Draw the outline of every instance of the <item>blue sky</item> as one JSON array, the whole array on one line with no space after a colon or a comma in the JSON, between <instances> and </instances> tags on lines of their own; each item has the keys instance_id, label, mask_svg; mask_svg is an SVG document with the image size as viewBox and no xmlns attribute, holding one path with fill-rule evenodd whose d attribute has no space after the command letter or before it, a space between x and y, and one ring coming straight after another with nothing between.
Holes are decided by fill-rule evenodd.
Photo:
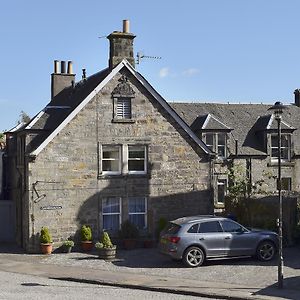
<instances>
[{"instance_id":1,"label":"blue sky","mask_svg":"<svg viewBox=\"0 0 300 300\"><path fill-rule=\"evenodd\" d=\"M88 76L108 66L108 39L99 37L106 36L114 30L122 30L122 19L130 19L130 31L136 35L135 44L135 53L141 51L145 55L162 57L162 59L144 59L137 69L167 101L251 103L273 103L279 100L285 103L293 103L293 91L300 86L300 0L193 0L183 1L159 0L143 1L55 0L48 1L34 0L11 0L1 2L0 19L1 48L0 53L0 131L9 129L15 125L22 110L32 117L44 107L50 99L50 75L53 71L53 63L55 59L73 61L77 81L81 78L81 69L86 68Z\"/></svg>"}]
</instances>

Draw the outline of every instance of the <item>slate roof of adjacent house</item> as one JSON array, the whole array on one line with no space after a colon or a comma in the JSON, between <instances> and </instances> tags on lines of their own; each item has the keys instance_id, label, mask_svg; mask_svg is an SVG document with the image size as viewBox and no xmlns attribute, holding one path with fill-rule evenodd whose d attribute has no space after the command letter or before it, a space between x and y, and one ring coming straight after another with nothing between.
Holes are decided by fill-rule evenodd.
<instances>
[{"instance_id":1,"label":"slate roof of adjacent house","mask_svg":"<svg viewBox=\"0 0 300 300\"><path fill-rule=\"evenodd\" d=\"M206 154L212 154L211 150L197 137L191 129L184 121L160 95L155 90L146 80L142 75L135 71L125 58L124 60L111 70L108 68L93 75L84 80L82 80L73 87L71 86L63 90L50 101L45 108L41 111L28 123L16 129L9 131L18 133L26 131L31 133L32 139L28 145L26 151L34 156L38 155L47 145L60 131L64 126L70 122L85 105L122 69L125 67L162 106L175 120L182 128Z\"/></svg>"},{"instance_id":2,"label":"slate roof of adjacent house","mask_svg":"<svg viewBox=\"0 0 300 300\"><path fill-rule=\"evenodd\" d=\"M220 122L216 124L216 128L208 127L212 130L221 130L220 123L228 128L232 129L228 134L229 139L228 144L230 153L235 154L235 140L238 140L238 155L266 155L266 148L263 142L261 132L265 130L277 130L277 122L268 110L272 105L258 104L230 104L208 103L202 103L169 103L186 122L194 131L201 130L201 126L208 115L211 115ZM284 111L282 118L282 128L283 132L293 132L294 150L296 154L300 154L300 108L294 105L288 105L288 109Z\"/></svg>"}]
</instances>

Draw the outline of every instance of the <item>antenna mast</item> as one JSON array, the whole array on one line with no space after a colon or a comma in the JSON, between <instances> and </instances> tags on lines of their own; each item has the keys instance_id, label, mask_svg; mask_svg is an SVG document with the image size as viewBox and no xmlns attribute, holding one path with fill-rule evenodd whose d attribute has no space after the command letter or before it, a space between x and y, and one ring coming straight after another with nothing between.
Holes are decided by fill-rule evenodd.
<instances>
[{"instance_id":1,"label":"antenna mast","mask_svg":"<svg viewBox=\"0 0 300 300\"><path fill-rule=\"evenodd\" d=\"M142 59L145 58L156 59L160 59L163 57L155 56L149 56L145 55L141 52L138 52L137 54L137 58L136 63L137 65L140 64Z\"/></svg>"}]
</instances>

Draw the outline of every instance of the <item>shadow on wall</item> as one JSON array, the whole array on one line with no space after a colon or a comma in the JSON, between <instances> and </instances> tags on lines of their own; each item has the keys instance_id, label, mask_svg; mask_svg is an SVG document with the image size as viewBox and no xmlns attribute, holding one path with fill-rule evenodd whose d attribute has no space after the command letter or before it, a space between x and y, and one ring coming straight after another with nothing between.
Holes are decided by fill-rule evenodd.
<instances>
[{"instance_id":1,"label":"shadow on wall","mask_svg":"<svg viewBox=\"0 0 300 300\"><path fill-rule=\"evenodd\" d=\"M100 183L104 186L101 190L90 197L81 206L77 215L77 220L80 225L87 224L92 227L94 239L99 238L103 227L102 222L102 200L113 197L121 199L120 216L120 221L122 222L129 218L128 203L128 198L133 197L145 197L147 202L146 208L147 218L147 229L141 233L156 239L156 234L158 226L158 222L160 218L164 218L170 220L186 216L204 214L213 214L213 207L212 192L209 190L199 191L201 190L194 190L193 182L184 184L180 183L176 184L176 178L174 177L172 182L168 183L160 179L153 179L150 174L153 174L156 170L151 168L148 175L140 176L126 176L111 178L104 177L99 179ZM117 232L110 232L111 235L116 237ZM162 196L152 196L152 194L159 194ZM76 238L79 239L79 234L77 231Z\"/></svg>"}]
</instances>

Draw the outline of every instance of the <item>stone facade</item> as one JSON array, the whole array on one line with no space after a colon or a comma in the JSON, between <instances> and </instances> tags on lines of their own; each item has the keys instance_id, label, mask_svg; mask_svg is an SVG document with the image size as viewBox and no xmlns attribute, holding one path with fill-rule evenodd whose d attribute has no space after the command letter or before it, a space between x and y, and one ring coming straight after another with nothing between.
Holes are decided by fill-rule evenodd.
<instances>
[{"instance_id":1,"label":"stone facade","mask_svg":"<svg viewBox=\"0 0 300 300\"><path fill-rule=\"evenodd\" d=\"M81 224L87 224L91 226L94 234L94 240L98 238L103 227L102 220L102 200L108 197L117 197L121 199L121 221L128 219L128 197L145 197L147 202L147 225L142 233L155 236L158 221L162 216L168 220L188 215L213 213L213 206L210 183L210 163L203 151L180 127L177 123L147 92L130 74L122 74L118 73L60 132L41 152L33 161L28 160L27 185L22 200L23 222L23 243L28 252L34 252L39 249L38 234L42 226L48 226L55 242L59 242L77 234ZM147 174L139 175L120 174L122 175L102 175L99 165L101 145L126 145L145 145L147 149ZM135 93L132 103L132 111L133 119L129 122L113 122L113 105L112 92L118 84L122 75L128 76L128 80Z\"/></svg>"}]
</instances>

